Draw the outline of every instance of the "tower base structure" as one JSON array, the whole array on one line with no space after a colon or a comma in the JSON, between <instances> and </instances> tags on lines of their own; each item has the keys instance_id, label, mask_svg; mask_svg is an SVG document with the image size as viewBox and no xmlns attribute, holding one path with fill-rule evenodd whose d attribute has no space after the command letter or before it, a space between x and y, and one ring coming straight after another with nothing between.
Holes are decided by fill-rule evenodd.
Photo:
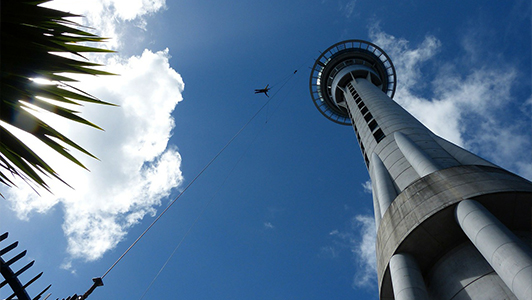
<instances>
[{"instance_id":1,"label":"tower base structure","mask_svg":"<svg viewBox=\"0 0 532 300\"><path fill-rule=\"evenodd\" d=\"M396 253L407 253L415 258L421 272L424 276L425 285L430 299L532 299L532 267L531 232L532 183L518 176L498 168L483 166L460 166L446 169L430 174L415 182L397 196L381 220L377 236L377 258L380 299L394 299L394 288L388 263ZM464 210L462 205L473 200L491 214L491 218L499 221L505 235L493 235L494 224L465 224L458 218L468 216L474 223L486 216L485 212L475 216ZM508 285L502 277L504 273L516 273L509 276ZM481 248L491 248L492 252L482 255ZM515 257L516 248L521 250L521 258ZM499 261L495 263L493 257L499 257ZM523 295L518 298L514 293ZM468 237L470 231L475 232Z\"/></svg>"},{"instance_id":2,"label":"tower base structure","mask_svg":"<svg viewBox=\"0 0 532 300\"><path fill-rule=\"evenodd\" d=\"M446 300L507 299L532 300L532 182L507 171L435 135L393 100L396 84L395 68L386 53L374 44L359 40L349 40L330 46L317 60L310 76L310 91L315 105L321 113L331 121L353 127L372 182L377 235L376 256L380 299L413 300L437 299Z\"/></svg>"}]
</instances>

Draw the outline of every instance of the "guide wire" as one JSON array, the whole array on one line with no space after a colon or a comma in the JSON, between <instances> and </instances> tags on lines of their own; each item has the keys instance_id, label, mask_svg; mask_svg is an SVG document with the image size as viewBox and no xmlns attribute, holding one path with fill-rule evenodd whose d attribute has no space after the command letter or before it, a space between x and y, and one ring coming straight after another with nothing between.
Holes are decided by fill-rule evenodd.
<instances>
[{"instance_id":1,"label":"guide wire","mask_svg":"<svg viewBox=\"0 0 532 300\"><path fill-rule=\"evenodd\" d=\"M103 279L123 258L140 240L157 222L169 209L188 189L212 164L225 150L240 134L275 97L276 95L297 72L297 69L271 97L261 107L240 129L225 145L205 166L192 180L168 205L157 217L142 233L125 251L111 266L100 278Z\"/></svg>"},{"instance_id":2,"label":"guide wire","mask_svg":"<svg viewBox=\"0 0 532 300\"><path fill-rule=\"evenodd\" d=\"M295 75L293 74L289 75L288 75L280 80L271 85L270 84L270 88L273 88L279 84L279 83L284 82L291 78L292 75Z\"/></svg>"},{"instance_id":3,"label":"guide wire","mask_svg":"<svg viewBox=\"0 0 532 300\"><path fill-rule=\"evenodd\" d=\"M268 108L268 113L266 117L266 122L264 123L268 123L268 122L275 114L282 105L284 103L283 101L279 101L279 103L274 107L273 108L271 115L269 114L269 110ZM288 87L289 89L287 93L286 94L286 98L289 98L289 96L293 89L293 85L292 85ZM281 88L290 81L291 77L282 87ZM296 74L294 71L294 75ZM273 102L272 105L274 105Z\"/></svg>"},{"instance_id":4,"label":"guide wire","mask_svg":"<svg viewBox=\"0 0 532 300\"><path fill-rule=\"evenodd\" d=\"M259 136L261 135L260 131L259 133L255 135L252 141L251 141L246 149L240 156L234 165L227 174L222 182L217 189L215 193L201 211L177 245L166 261L155 276L149 285L146 290L138 300L142 300L150 289L153 284L159 276L170 261L181 245L195 226L198 221L202 216L206 210L212 203L215 198L218 194L240 162Z\"/></svg>"},{"instance_id":5,"label":"guide wire","mask_svg":"<svg viewBox=\"0 0 532 300\"><path fill-rule=\"evenodd\" d=\"M253 140L249 144L244 152L240 156L234 165L228 173L216 191L214 195L210 198L209 202L205 205L199 214L189 228L185 234L181 239L173 251L160 269L151 282L147 288L139 299L142 300L151 288L154 283L173 257L184 241L195 226L198 221L202 216L206 210L211 204L238 165L254 143L256 139L260 136L265 127L264 125L260 132L254 136ZM271 98L273 99L277 93L279 91L290 81L290 77L281 87L277 92L273 94ZM280 103L274 110L271 117L273 116L282 103ZM287 95L290 93L291 89L290 89ZM295 73L291 75L295 75Z\"/></svg>"},{"instance_id":6,"label":"guide wire","mask_svg":"<svg viewBox=\"0 0 532 300\"><path fill-rule=\"evenodd\" d=\"M285 77L284 81L285 80L281 86L272 96L272 98L281 90L282 90L285 85L296 75L298 71L305 63L304 61L294 72L286 77ZM281 102L274 108L272 113L270 117L269 108L269 104L268 106L266 115L266 119L265 123L268 123L269 119L273 116L280 106L281 106L282 102ZM289 94L291 91L290 89Z\"/></svg>"}]
</instances>

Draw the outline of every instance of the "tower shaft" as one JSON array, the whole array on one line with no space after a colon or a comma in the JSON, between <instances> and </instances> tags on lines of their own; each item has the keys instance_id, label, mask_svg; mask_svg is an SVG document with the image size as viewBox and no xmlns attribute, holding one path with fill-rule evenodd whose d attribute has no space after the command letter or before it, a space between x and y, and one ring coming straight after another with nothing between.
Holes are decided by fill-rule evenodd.
<instances>
[{"instance_id":1,"label":"tower shaft","mask_svg":"<svg viewBox=\"0 0 532 300\"><path fill-rule=\"evenodd\" d=\"M483 295L492 294L511 299L526 299L532 284L532 251L501 222L497 222L501 232L496 236L485 235L477 242L478 232L467 234L472 241L468 242L463 234L471 231L471 226L465 227L451 214L445 208L451 208L462 200L474 197L480 201L489 198L488 204L494 207L512 205L512 199L519 195L532 197L530 183L501 169L487 161L438 137L368 80L364 78L352 78L343 90L345 102L341 102L349 112L362 154L371 177L375 202L373 207L377 207L376 224L379 229L378 249L379 279L381 286L381 299L391 298L391 289L396 299L430 299L442 299L434 289L430 289L428 279L424 282L420 274L430 272L432 263L442 256L458 247L466 247L472 244L477 251L486 252L483 248L506 246L505 253L512 253L519 265L512 267L514 259L510 258L503 262L493 263L493 250L483 257L477 256L478 263L471 258L468 263L488 271L475 277L474 285L459 288L454 293L469 295L472 290L483 290ZM437 189L437 194L419 199L419 203L410 198L400 202L411 190L417 193ZM499 184L503 181L512 181L512 189L520 189L522 193L508 192L509 184ZM465 279L447 274L445 280L459 282ZM450 265L459 260L447 255L445 264ZM433 274L433 284L443 284L437 274ZM464 179L455 181L451 178L456 174L461 174ZM526 229L526 216L517 229ZM464 178L467 173L477 179L470 182ZM440 182L430 184L426 182L429 178ZM495 182L499 182L497 191L492 190ZM420 288L420 281L424 283L425 290ZM494 198L493 194L503 193ZM518 243L513 247L508 243ZM472 165L480 169L471 169ZM525 284L530 279L529 287ZM515 298L518 293L522 297ZM498 219L492 216L488 219Z\"/></svg>"}]
</instances>

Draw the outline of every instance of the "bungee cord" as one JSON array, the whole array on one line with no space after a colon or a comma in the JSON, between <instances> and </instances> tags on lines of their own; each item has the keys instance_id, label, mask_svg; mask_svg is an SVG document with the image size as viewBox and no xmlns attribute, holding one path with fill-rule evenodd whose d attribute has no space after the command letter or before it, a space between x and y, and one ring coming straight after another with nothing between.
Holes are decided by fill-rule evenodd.
<instances>
[{"instance_id":1,"label":"bungee cord","mask_svg":"<svg viewBox=\"0 0 532 300\"><path fill-rule=\"evenodd\" d=\"M101 279L105 278L108 274L124 257L140 240L157 222L172 206L191 186L216 160L232 143L240 134L259 114L275 97L280 90L284 87L297 72L297 70L283 81L285 82L281 86L260 108L239 130L221 149L203 168L188 184L167 206L154 220L139 236L124 252L110 267L100 278ZM201 215L203 211L199 213ZM192 226L196 223L194 222Z\"/></svg>"},{"instance_id":2,"label":"bungee cord","mask_svg":"<svg viewBox=\"0 0 532 300\"><path fill-rule=\"evenodd\" d=\"M142 300L165 268L182 244L206 210L211 204L235 169L254 143L256 139L260 136L265 127L263 126L260 133L256 134L245 150L240 156L231 169L225 177L223 181L217 189L215 193L210 199L206 205L205 205L179 242L163 265L154 277L144 292L138 300ZM289 78L285 78L285 81L278 91L274 93L268 102L270 102L275 96L290 80L297 72L297 69ZM268 119L272 117L281 105L283 103L279 103L275 108L271 116L267 116L267 124Z\"/></svg>"},{"instance_id":3,"label":"bungee cord","mask_svg":"<svg viewBox=\"0 0 532 300\"><path fill-rule=\"evenodd\" d=\"M254 144L255 140L259 137L261 133L255 135L253 139L249 144L245 151L241 155L227 174L224 179L208 202L202 209L196 218L190 226L184 236L180 240L178 244L155 276L145 291L139 299L142 300L150 289L151 287L167 265L180 247L189 234L195 226L206 210L211 204L218 194L223 186L224 186L226 182L250 148Z\"/></svg>"},{"instance_id":4,"label":"bungee cord","mask_svg":"<svg viewBox=\"0 0 532 300\"><path fill-rule=\"evenodd\" d=\"M103 280L128 253L144 236L158 221L170 208L218 158L248 126L275 98L275 97L284 87L297 73L298 71L306 62L304 62L292 73L270 87L272 88L282 82L282 85L273 94L257 111L219 151L203 168L187 185L167 206L153 221L139 236L106 271L101 277L92 278L93 284L79 299L85 300L97 287L103 286ZM150 289L151 287L175 254L191 231L209 206L234 170L256 139L261 134L257 134L229 172L216 192L198 215L187 231L149 285L139 299L142 300ZM274 115L282 103L279 103L274 109L271 116L269 113L269 107L265 124Z\"/></svg>"},{"instance_id":5,"label":"bungee cord","mask_svg":"<svg viewBox=\"0 0 532 300\"><path fill-rule=\"evenodd\" d=\"M282 82L281 86L260 108L237 132L188 184L167 206L154 220L139 236L107 270L101 277L92 278L93 284L82 296L78 296L79 300L84 300L98 287L103 285L103 280L127 254L172 206L192 185L217 159L247 127L270 103L281 89L295 76L298 71L306 62L305 61L292 73L270 87L272 88ZM234 170L256 139L261 134L257 134L247 148L239 158L233 167L229 172L216 192L198 215L178 244L167 260L163 265L139 300L142 300L153 284L179 248L213 200ZM282 104L282 102L275 107L271 116L266 115L266 122L271 118Z\"/></svg>"}]
</instances>

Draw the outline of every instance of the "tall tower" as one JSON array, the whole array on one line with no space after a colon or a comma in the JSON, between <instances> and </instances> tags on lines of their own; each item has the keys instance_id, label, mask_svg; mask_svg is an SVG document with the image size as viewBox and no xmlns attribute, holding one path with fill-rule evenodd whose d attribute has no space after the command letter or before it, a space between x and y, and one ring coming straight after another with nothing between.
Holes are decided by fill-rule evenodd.
<instances>
[{"instance_id":1,"label":"tall tower","mask_svg":"<svg viewBox=\"0 0 532 300\"><path fill-rule=\"evenodd\" d=\"M532 183L477 156L434 134L392 99L397 83L395 69L388 55L376 45L363 40L348 40L333 45L323 52L314 64L310 78L310 90L313 102L320 112L331 121L353 127L372 182L375 219L377 230L377 270L380 299L511 299L532 300Z\"/></svg>"}]
</instances>

